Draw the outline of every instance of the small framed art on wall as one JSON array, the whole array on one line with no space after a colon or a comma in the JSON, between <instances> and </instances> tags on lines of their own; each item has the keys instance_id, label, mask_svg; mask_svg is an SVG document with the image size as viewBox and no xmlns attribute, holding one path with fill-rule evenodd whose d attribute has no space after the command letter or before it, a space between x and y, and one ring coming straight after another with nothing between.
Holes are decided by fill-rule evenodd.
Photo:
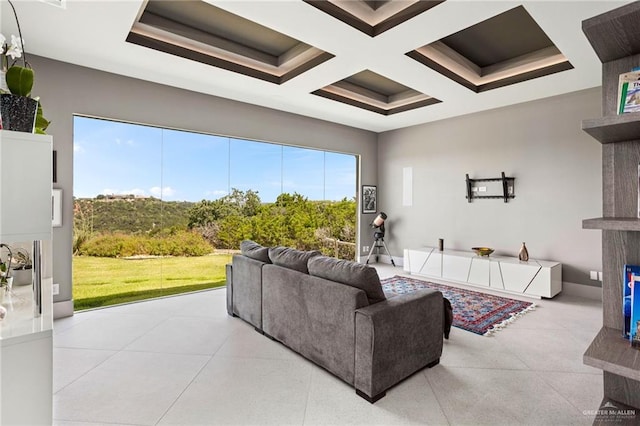
<instances>
[{"instance_id":1,"label":"small framed art on wall","mask_svg":"<svg viewBox=\"0 0 640 426\"><path fill-rule=\"evenodd\" d=\"M376 213L377 209L377 187L370 185L362 185L362 214L371 213Z\"/></svg>"}]
</instances>

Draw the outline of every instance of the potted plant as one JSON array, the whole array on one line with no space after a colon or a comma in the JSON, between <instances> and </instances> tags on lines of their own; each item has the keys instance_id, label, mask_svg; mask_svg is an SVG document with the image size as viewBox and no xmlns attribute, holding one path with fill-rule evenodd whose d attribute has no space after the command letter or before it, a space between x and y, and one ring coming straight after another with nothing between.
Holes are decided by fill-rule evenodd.
<instances>
[{"instance_id":1,"label":"potted plant","mask_svg":"<svg viewBox=\"0 0 640 426\"><path fill-rule=\"evenodd\" d=\"M27 285L32 283L32 261L31 256L28 250L21 247L13 250L13 255L11 267L13 279L13 284L18 285Z\"/></svg>"},{"instance_id":2,"label":"potted plant","mask_svg":"<svg viewBox=\"0 0 640 426\"><path fill-rule=\"evenodd\" d=\"M2 288L6 291L10 291L12 287L13 279L11 275L11 267L10 267L12 260L12 251L10 247L6 244L0 243L0 248L5 247L8 252L8 257L6 262L0 258L0 288Z\"/></svg>"},{"instance_id":3,"label":"potted plant","mask_svg":"<svg viewBox=\"0 0 640 426\"><path fill-rule=\"evenodd\" d=\"M11 290L12 285L13 277L10 276L11 271L8 266L8 262L4 262L0 260L0 289L4 289L7 291Z\"/></svg>"},{"instance_id":4,"label":"potted plant","mask_svg":"<svg viewBox=\"0 0 640 426\"><path fill-rule=\"evenodd\" d=\"M32 98L31 93L34 81L34 72L27 61L19 21L13 3L9 0L17 23L19 37L11 36L11 44L7 43L7 39L0 35L1 52L0 56L2 71L5 80L0 87L2 91L0 95L0 113L2 121L2 128L10 130L33 133L32 132L44 134L49 123L42 114L42 108L38 98ZM18 58L22 58L22 65L16 65ZM11 57L12 63L9 67L9 57Z\"/></svg>"}]
</instances>

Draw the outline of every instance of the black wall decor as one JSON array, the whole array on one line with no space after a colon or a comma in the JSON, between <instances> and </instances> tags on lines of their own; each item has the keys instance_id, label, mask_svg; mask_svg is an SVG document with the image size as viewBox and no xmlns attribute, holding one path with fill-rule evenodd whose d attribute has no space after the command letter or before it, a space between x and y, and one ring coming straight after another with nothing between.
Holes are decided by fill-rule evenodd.
<instances>
[{"instance_id":1,"label":"black wall decor","mask_svg":"<svg viewBox=\"0 0 640 426\"><path fill-rule=\"evenodd\" d=\"M487 178L471 179L467 173L466 176L466 187L467 193L466 197L469 203L471 203L472 199L480 198L491 199L503 199L506 204L509 199L515 198L515 177L507 177L503 171L501 177L493 178ZM500 181L502 182L501 188L502 190L500 194L492 194L480 195L472 189L476 187L476 182L495 182Z\"/></svg>"},{"instance_id":2,"label":"black wall decor","mask_svg":"<svg viewBox=\"0 0 640 426\"><path fill-rule=\"evenodd\" d=\"M52 157L53 161L52 174L52 181L53 183L57 183L57 151L55 150L53 150Z\"/></svg>"}]
</instances>

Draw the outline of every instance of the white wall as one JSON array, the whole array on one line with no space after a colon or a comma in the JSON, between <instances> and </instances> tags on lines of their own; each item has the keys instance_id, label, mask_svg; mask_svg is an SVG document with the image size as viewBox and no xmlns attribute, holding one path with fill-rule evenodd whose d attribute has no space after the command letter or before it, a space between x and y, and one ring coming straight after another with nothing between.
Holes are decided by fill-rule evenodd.
<instances>
[{"instance_id":1,"label":"white wall","mask_svg":"<svg viewBox=\"0 0 640 426\"><path fill-rule=\"evenodd\" d=\"M582 219L601 216L601 145L581 130L581 119L600 117L601 94L599 88L488 111L380 134L378 146L378 184L380 208L389 215L386 242L392 255L402 257L402 248L437 245L438 238L444 238L446 248L467 250L473 246L489 246L496 249L496 254L517 255L522 241L526 242L531 257L563 262L563 280L593 286L601 283L589 279L589 270L601 270L601 231L581 229ZM515 198L505 204L502 200L482 199L468 203L466 199L465 173L472 178L499 177L502 170L509 176L515 176ZM413 207L402 207L402 167L413 167Z\"/></svg>"},{"instance_id":2,"label":"white wall","mask_svg":"<svg viewBox=\"0 0 640 426\"><path fill-rule=\"evenodd\" d=\"M30 55L29 60L36 74L33 96L40 96L44 107L44 114L52 123L46 132L53 136L58 159L58 181L54 187L63 189L63 227L54 229L54 282L60 283L60 295L53 297L58 304L56 316L71 315L72 283L71 267L73 200L73 114L80 114L248 139L302 146L360 155L360 179L364 182L375 182L377 178L377 137L375 133L346 126L215 97L94 70L44 58ZM368 222L361 221L361 226L367 230Z\"/></svg>"}]
</instances>

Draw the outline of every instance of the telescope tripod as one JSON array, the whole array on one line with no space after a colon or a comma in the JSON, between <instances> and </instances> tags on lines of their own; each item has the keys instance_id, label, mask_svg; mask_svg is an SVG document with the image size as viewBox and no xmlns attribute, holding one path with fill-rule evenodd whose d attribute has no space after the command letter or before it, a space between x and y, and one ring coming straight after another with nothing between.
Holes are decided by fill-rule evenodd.
<instances>
[{"instance_id":1,"label":"telescope tripod","mask_svg":"<svg viewBox=\"0 0 640 426\"><path fill-rule=\"evenodd\" d=\"M375 249L376 253L375 259L377 263L378 261L381 247L384 250L391 260L391 264L395 267L396 266L394 260L389 251L384 241L384 237L380 236L381 237L375 236L374 239L374 243L369 253L366 262L367 265Z\"/></svg>"}]
</instances>

